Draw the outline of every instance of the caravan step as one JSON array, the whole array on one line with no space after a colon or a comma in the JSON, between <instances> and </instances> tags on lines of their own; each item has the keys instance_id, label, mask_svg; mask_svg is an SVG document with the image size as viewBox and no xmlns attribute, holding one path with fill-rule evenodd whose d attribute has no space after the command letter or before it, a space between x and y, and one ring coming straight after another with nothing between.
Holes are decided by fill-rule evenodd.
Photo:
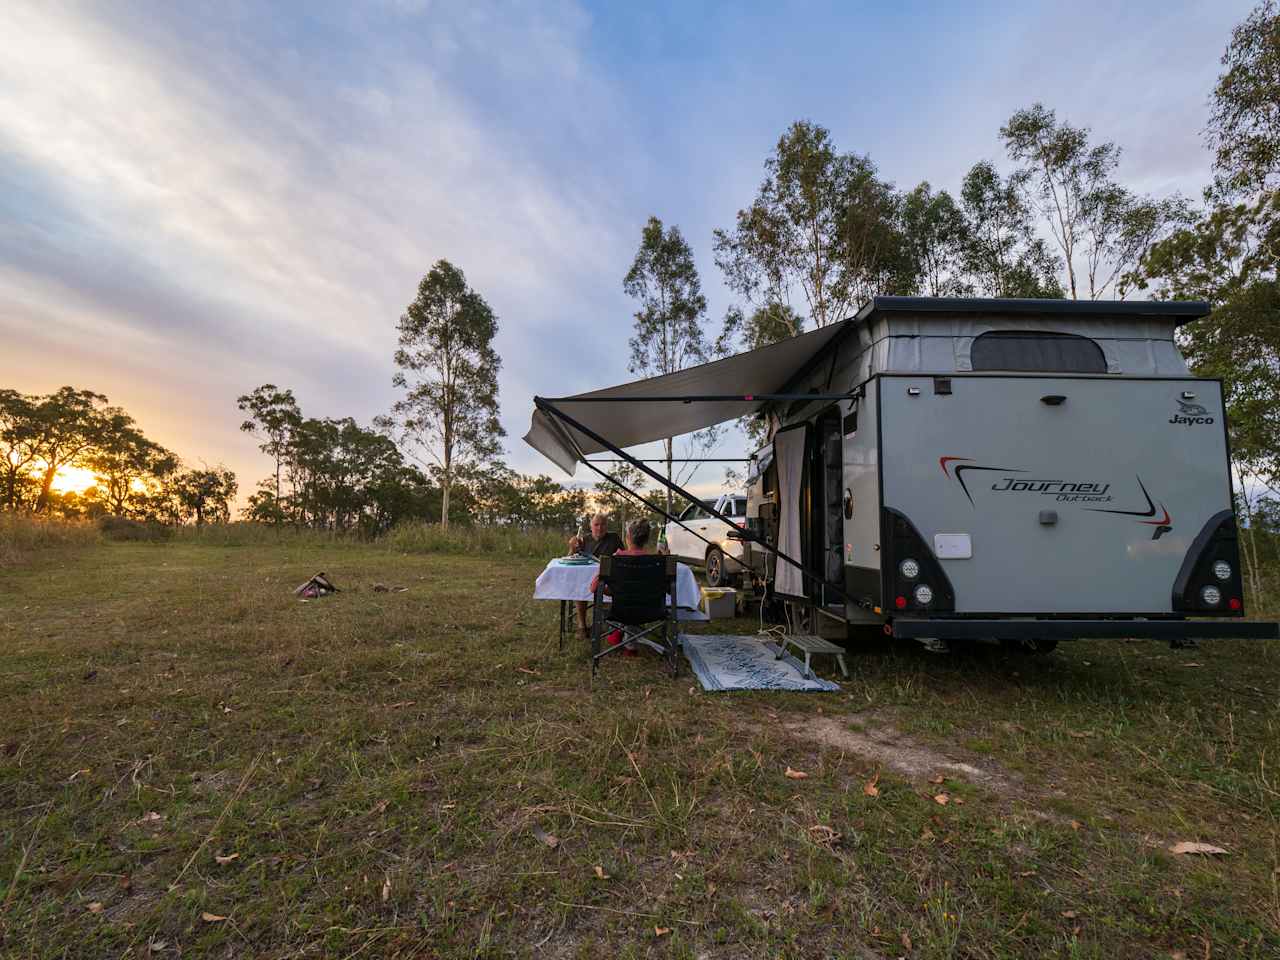
<instances>
[{"instance_id":1,"label":"caravan step","mask_svg":"<svg viewBox=\"0 0 1280 960\"><path fill-rule=\"evenodd\" d=\"M777 659L781 659L789 645L804 654L804 666L805 676L810 678L814 676L810 663L812 655L817 654L831 655L836 657L843 678L848 679L849 675L844 658L845 649L816 635L800 635L784 634L781 639Z\"/></svg>"}]
</instances>

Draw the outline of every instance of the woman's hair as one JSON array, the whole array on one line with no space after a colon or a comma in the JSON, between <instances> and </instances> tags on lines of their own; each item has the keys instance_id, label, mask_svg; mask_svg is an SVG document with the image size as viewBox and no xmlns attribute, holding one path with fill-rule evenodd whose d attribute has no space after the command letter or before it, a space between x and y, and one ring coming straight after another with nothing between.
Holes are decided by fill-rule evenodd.
<instances>
[{"instance_id":1,"label":"woman's hair","mask_svg":"<svg viewBox=\"0 0 1280 960\"><path fill-rule=\"evenodd\" d=\"M629 522L626 528L626 533L629 540L633 543L636 548L643 548L647 543L649 539L651 531L650 523L644 519L639 519Z\"/></svg>"}]
</instances>

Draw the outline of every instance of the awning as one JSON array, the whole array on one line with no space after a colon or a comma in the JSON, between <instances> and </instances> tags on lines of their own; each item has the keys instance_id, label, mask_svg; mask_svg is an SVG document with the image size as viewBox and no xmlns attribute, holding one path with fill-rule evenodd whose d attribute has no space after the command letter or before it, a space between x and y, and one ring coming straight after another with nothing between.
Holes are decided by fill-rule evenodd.
<instances>
[{"instance_id":1,"label":"awning","mask_svg":"<svg viewBox=\"0 0 1280 960\"><path fill-rule=\"evenodd\" d=\"M844 321L748 352L663 375L564 398L555 398L544 401L620 448L682 435L756 412L767 400L761 396L778 393L852 321ZM524 440L571 475L582 456L605 451L607 447L537 407Z\"/></svg>"}]
</instances>

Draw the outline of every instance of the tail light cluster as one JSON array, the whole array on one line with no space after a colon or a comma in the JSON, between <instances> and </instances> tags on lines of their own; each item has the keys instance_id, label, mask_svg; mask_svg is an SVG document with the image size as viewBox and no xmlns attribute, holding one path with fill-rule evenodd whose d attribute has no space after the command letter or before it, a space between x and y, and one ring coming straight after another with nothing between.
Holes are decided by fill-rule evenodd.
<instances>
[{"instance_id":1,"label":"tail light cluster","mask_svg":"<svg viewBox=\"0 0 1280 960\"><path fill-rule=\"evenodd\" d=\"M928 544L905 515L891 508L885 508L882 535L884 560L882 569L888 589L886 593L896 611L917 613L934 612L953 612L955 607L954 591L949 580Z\"/></svg>"},{"instance_id":2,"label":"tail light cluster","mask_svg":"<svg viewBox=\"0 0 1280 960\"><path fill-rule=\"evenodd\" d=\"M1180 612L1226 616L1244 616L1242 580L1240 569L1238 539L1234 513L1228 510L1218 513L1207 522L1190 546L1174 584L1172 602L1173 609Z\"/></svg>"}]
</instances>

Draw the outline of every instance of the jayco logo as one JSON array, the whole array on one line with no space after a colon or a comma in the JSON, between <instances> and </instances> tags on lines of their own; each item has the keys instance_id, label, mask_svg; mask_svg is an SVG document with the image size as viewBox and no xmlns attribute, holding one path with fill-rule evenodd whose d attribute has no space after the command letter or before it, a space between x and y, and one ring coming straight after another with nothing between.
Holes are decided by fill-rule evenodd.
<instances>
[{"instance_id":1,"label":"jayco logo","mask_svg":"<svg viewBox=\"0 0 1280 960\"><path fill-rule=\"evenodd\" d=\"M1169 419L1169 423L1189 426L1215 423L1215 418L1208 415L1208 410L1202 405L1176 398L1176 402L1179 407L1179 412Z\"/></svg>"}]
</instances>

